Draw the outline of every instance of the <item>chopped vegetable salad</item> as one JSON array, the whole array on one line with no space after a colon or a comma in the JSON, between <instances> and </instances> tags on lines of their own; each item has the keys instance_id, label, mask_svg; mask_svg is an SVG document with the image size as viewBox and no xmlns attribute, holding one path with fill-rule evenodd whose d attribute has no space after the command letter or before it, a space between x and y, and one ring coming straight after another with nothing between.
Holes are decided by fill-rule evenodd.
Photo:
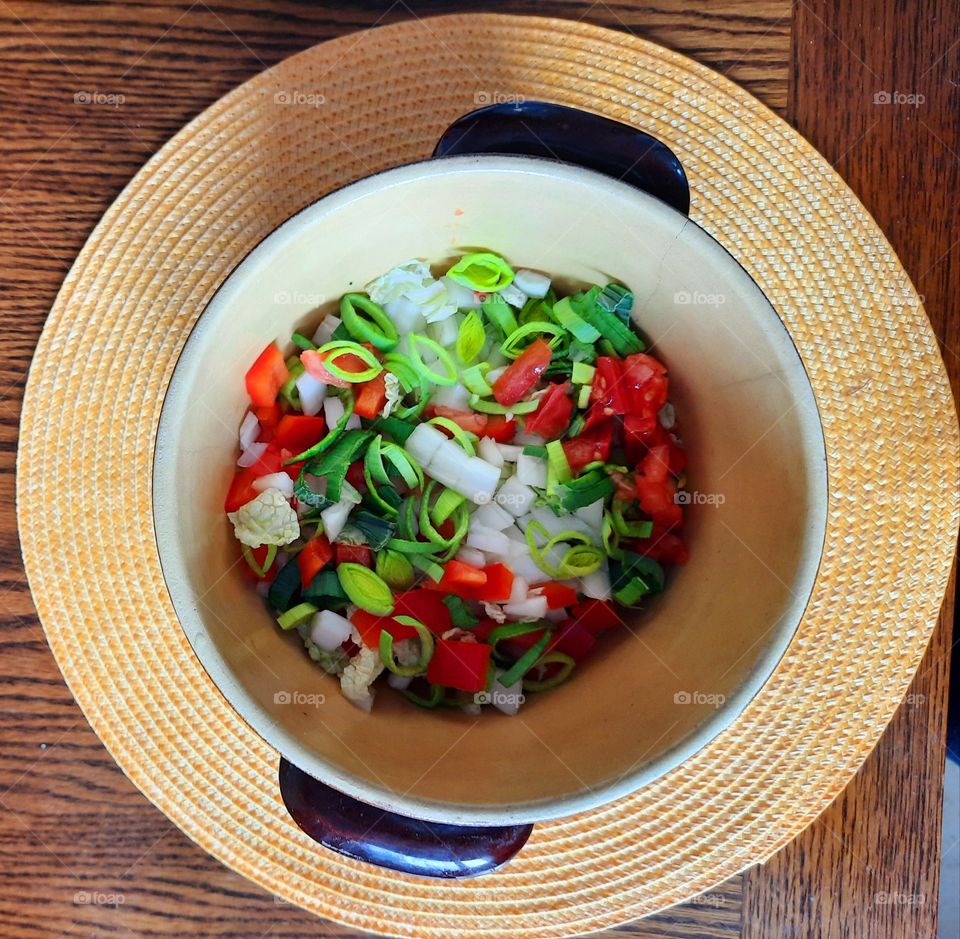
<instances>
[{"instance_id":1,"label":"chopped vegetable salad","mask_svg":"<svg viewBox=\"0 0 960 939\"><path fill-rule=\"evenodd\" d=\"M667 368L647 350L631 319L633 294L615 282L560 296L544 273L515 269L494 253L475 252L462 256L439 277L420 259L405 262L339 302L339 315L326 314L311 338L295 332L288 355L271 342L245 374L250 406L239 429L240 455L224 506L250 573L284 630L297 630L312 660L340 680L343 695L369 711L378 677L422 708L455 707L476 714L484 704L515 714L528 693L541 693L573 678L604 632L618 630L626 612L665 587L665 568L686 562L681 497L686 460L668 395Z\"/></svg>"}]
</instances>

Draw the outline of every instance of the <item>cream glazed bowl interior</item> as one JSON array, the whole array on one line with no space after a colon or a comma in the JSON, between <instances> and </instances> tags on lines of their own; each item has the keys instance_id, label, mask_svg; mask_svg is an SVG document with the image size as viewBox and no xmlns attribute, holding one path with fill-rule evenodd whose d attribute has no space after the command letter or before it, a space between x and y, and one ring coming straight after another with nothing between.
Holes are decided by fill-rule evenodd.
<instances>
[{"instance_id":1,"label":"cream glazed bowl interior","mask_svg":"<svg viewBox=\"0 0 960 939\"><path fill-rule=\"evenodd\" d=\"M634 791L684 761L734 721L772 672L795 632L814 582L825 532L827 487L823 436L811 387L790 336L762 292L736 261L695 223L650 195L594 171L529 157L484 155L427 161L382 172L324 197L280 226L234 269L198 320L181 354L163 405L154 466L155 525L164 575L181 624L204 668L241 717L288 761L322 782L368 803L421 819L483 825L529 822L581 812ZM267 342L276 340L286 350L292 330L315 327L318 305L357 288L410 257L440 261L477 247L497 251L517 266L589 282L621 281L635 293L634 317L669 370L671 395L689 457L688 487L693 494L684 529L691 559L628 628L607 635L570 681L545 695L529 695L516 718L485 709L481 716L418 709L384 687L368 715L340 696L338 683L311 663L297 635L283 634L237 564L238 551L222 506L236 460L237 430L247 405L243 374ZM298 694L324 696L323 705L287 703Z\"/></svg>"}]
</instances>

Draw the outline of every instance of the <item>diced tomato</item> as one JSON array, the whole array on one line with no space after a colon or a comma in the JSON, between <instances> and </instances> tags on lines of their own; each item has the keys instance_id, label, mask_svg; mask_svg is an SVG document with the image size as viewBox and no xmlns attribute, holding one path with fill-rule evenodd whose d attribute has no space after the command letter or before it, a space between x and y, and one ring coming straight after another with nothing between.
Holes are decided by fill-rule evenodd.
<instances>
[{"instance_id":1,"label":"diced tomato","mask_svg":"<svg viewBox=\"0 0 960 939\"><path fill-rule=\"evenodd\" d=\"M486 424L481 436L489 437L499 443L508 443L513 440L516 433L516 429L517 425L514 419L509 420L503 415L489 415Z\"/></svg>"},{"instance_id":2,"label":"diced tomato","mask_svg":"<svg viewBox=\"0 0 960 939\"><path fill-rule=\"evenodd\" d=\"M278 402L270 405L262 407L253 407L252 409L260 425L260 433L258 437L258 442L271 442L277 426L282 416L282 410Z\"/></svg>"},{"instance_id":3,"label":"diced tomato","mask_svg":"<svg viewBox=\"0 0 960 939\"><path fill-rule=\"evenodd\" d=\"M416 630L412 627L398 623L389 617L383 617L377 616L361 609L357 609L350 616L350 620L356 628L364 645L374 649L379 647L380 634L385 629L390 633L395 642L418 636Z\"/></svg>"},{"instance_id":4,"label":"diced tomato","mask_svg":"<svg viewBox=\"0 0 960 939\"><path fill-rule=\"evenodd\" d=\"M338 565L342 563L356 563L371 568L374 566L373 554L371 549L366 545L351 545L338 543L335 547L336 562Z\"/></svg>"},{"instance_id":5,"label":"diced tomato","mask_svg":"<svg viewBox=\"0 0 960 939\"><path fill-rule=\"evenodd\" d=\"M631 463L640 463L647 447L658 442L663 439L663 431L658 422L656 414L644 416L637 414L627 414L623 420L625 450L627 458Z\"/></svg>"},{"instance_id":6,"label":"diced tomato","mask_svg":"<svg viewBox=\"0 0 960 939\"><path fill-rule=\"evenodd\" d=\"M676 487L672 478L650 479L641 472L637 472L636 478L638 499L642 511L651 517L656 524L664 529L679 527L683 520L682 507L675 501Z\"/></svg>"},{"instance_id":7,"label":"diced tomato","mask_svg":"<svg viewBox=\"0 0 960 939\"><path fill-rule=\"evenodd\" d=\"M574 605L571 610L572 619L593 635L620 625L623 621L612 602L598 599L587 599Z\"/></svg>"},{"instance_id":8,"label":"diced tomato","mask_svg":"<svg viewBox=\"0 0 960 939\"><path fill-rule=\"evenodd\" d=\"M669 468L672 475L679 476L686 469L687 463L687 454L685 449L668 436L669 456Z\"/></svg>"},{"instance_id":9,"label":"diced tomato","mask_svg":"<svg viewBox=\"0 0 960 939\"><path fill-rule=\"evenodd\" d=\"M668 384L666 367L656 359L648 354L639 353L627 356L623 364L623 380L625 395L629 402L628 410L632 413L642 414L657 413L667 401L667 392Z\"/></svg>"},{"instance_id":10,"label":"diced tomato","mask_svg":"<svg viewBox=\"0 0 960 939\"><path fill-rule=\"evenodd\" d=\"M521 400L537 383L550 363L552 353L549 344L541 338L537 338L505 370L493 384L493 396L501 405L510 406Z\"/></svg>"},{"instance_id":11,"label":"diced tomato","mask_svg":"<svg viewBox=\"0 0 960 939\"><path fill-rule=\"evenodd\" d=\"M569 395L570 382L552 384L542 399L536 411L526 418L525 433L538 434L550 440L557 438L566 431L572 417L574 405Z\"/></svg>"},{"instance_id":12,"label":"diced tomato","mask_svg":"<svg viewBox=\"0 0 960 939\"><path fill-rule=\"evenodd\" d=\"M466 692L480 692L487 686L489 664L492 647L484 643L441 639L436 641L434 652L427 667L427 678L431 683Z\"/></svg>"},{"instance_id":13,"label":"diced tomato","mask_svg":"<svg viewBox=\"0 0 960 939\"><path fill-rule=\"evenodd\" d=\"M335 375L327 369L323 360L330 354L336 355L336 366L342 371L354 373L360 373L365 371L370 367L358 356L352 353L344 353L337 356L335 352L322 355L317 350L305 350L300 355L300 360L307 372L311 375L324 383L338 387L345 388L351 386L350 382Z\"/></svg>"},{"instance_id":14,"label":"diced tomato","mask_svg":"<svg viewBox=\"0 0 960 939\"><path fill-rule=\"evenodd\" d=\"M453 408L442 405L429 405L427 409L428 416L435 417L444 417L452 421L465 431L479 435L486 435L486 430L488 423L487 415L472 411Z\"/></svg>"},{"instance_id":15,"label":"diced tomato","mask_svg":"<svg viewBox=\"0 0 960 939\"><path fill-rule=\"evenodd\" d=\"M645 479L651 482L662 482L667 479L670 469L669 444L658 444L651 447L642 462L642 472Z\"/></svg>"},{"instance_id":16,"label":"diced tomato","mask_svg":"<svg viewBox=\"0 0 960 939\"><path fill-rule=\"evenodd\" d=\"M549 609L559 609L574 605L577 601L577 593L575 589L566 584L553 581L532 585L530 589L535 590L546 597Z\"/></svg>"},{"instance_id":17,"label":"diced tomato","mask_svg":"<svg viewBox=\"0 0 960 939\"><path fill-rule=\"evenodd\" d=\"M589 463L597 461L605 461L609 459L612 445L613 427L613 420L607 420L571 439L563 441L563 448L572 473L576 475Z\"/></svg>"},{"instance_id":18,"label":"diced tomato","mask_svg":"<svg viewBox=\"0 0 960 939\"><path fill-rule=\"evenodd\" d=\"M386 373L382 372L371 380L355 386L357 389L354 407L354 413L361 417L372 420L380 414L386 402Z\"/></svg>"},{"instance_id":19,"label":"diced tomato","mask_svg":"<svg viewBox=\"0 0 960 939\"><path fill-rule=\"evenodd\" d=\"M557 651L570 656L577 662L582 661L592 650L596 642L595 635L589 631L575 620L567 620L560 624L555 637L548 648L548 651Z\"/></svg>"},{"instance_id":20,"label":"diced tomato","mask_svg":"<svg viewBox=\"0 0 960 939\"><path fill-rule=\"evenodd\" d=\"M254 481L259 477L252 467L238 470L231 481L224 505L225 512L235 512L242 506L256 497L259 493L253 486Z\"/></svg>"},{"instance_id":21,"label":"diced tomato","mask_svg":"<svg viewBox=\"0 0 960 939\"><path fill-rule=\"evenodd\" d=\"M649 539L634 539L624 544L639 553L655 560L681 565L685 564L689 556L688 549L680 537L655 526Z\"/></svg>"},{"instance_id":22,"label":"diced tomato","mask_svg":"<svg viewBox=\"0 0 960 939\"><path fill-rule=\"evenodd\" d=\"M444 602L441 594L428 589L418 588L396 594L393 616L402 615L410 616L422 622L433 632L440 634L452 628L452 621L450 611Z\"/></svg>"},{"instance_id":23,"label":"diced tomato","mask_svg":"<svg viewBox=\"0 0 960 939\"><path fill-rule=\"evenodd\" d=\"M599 356L596 361L594 378L590 398L591 403L597 405L598 414L608 417L626 414L629 409L628 405L622 360L609 356Z\"/></svg>"},{"instance_id":24,"label":"diced tomato","mask_svg":"<svg viewBox=\"0 0 960 939\"><path fill-rule=\"evenodd\" d=\"M333 559L334 551L330 543L324 535L318 535L306 544L296 557L301 576L301 584L304 589L308 587L316 575Z\"/></svg>"},{"instance_id":25,"label":"diced tomato","mask_svg":"<svg viewBox=\"0 0 960 939\"><path fill-rule=\"evenodd\" d=\"M276 446L290 450L295 455L300 453L319 441L324 436L326 425L323 417L288 414L281 418L276 428L273 442Z\"/></svg>"},{"instance_id":26,"label":"diced tomato","mask_svg":"<svg viewBox=\"0 0 960 939\"><path fill-rule=\"evenodd\" d=\"M245 379L248 395L254 407L266 407L274 404L280 389L290 376L282 354L276 343L270 343L262 352L246 374Z\"/></svg>"}]
</instances>

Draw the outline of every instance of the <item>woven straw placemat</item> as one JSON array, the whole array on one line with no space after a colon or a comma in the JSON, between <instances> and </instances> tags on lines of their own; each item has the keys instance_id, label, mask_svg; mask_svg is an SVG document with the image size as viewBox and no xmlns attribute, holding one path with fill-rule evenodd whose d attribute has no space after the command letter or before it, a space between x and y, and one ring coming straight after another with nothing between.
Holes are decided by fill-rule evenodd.
<instances>
[{"instance_id":1,"label":"woven straw placemat","mask_svg":"<svg viewBox=\"0 0 960 939\"><path fill-rule=\"evenodd\" d=\"M191 838L226 864L277 894L318 914L374 932L426 938L572 936L635 918L696 895L782 847L830 803L874 746L908 686L935 623L953 552L958 516L958 439L954 405L934 337L914 289L874 221L828 164L794 131L746 92L693 61L636 38L577 22L472 14L405 23L340 38L297 55L234 90L190 123L140 171L99 223L66 279L38 345L24 404L18 480L19 520L25 562L39 613L62 672L95 731L133 782ZM151 461L162 396L188 332L216 288L244 254L285 218L333 188L389 166L425 158L447 123L476 106L512 95L571 104L631 123L666 141L682 160L691 183L692 217L722 242L758 281L786 323L806 365L822 415L829 468L829 519L822 565L804 621L776 673L736 724L694 758L635 795L588 814L537 826L527 847L501 872L467 882L443 884L381 871L320 849L288 821L276 790L277 757L219 697L180 630L164 585L151 526Z\"/></svg>"}]
</instances>

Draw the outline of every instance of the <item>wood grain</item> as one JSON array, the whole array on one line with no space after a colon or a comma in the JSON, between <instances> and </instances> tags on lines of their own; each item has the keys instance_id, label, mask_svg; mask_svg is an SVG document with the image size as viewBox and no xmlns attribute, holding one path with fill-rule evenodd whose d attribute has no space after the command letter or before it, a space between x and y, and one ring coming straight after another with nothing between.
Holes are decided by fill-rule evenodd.
<instances>
[{"instance_id":1,"label":"wood grain","mask_svg":"<svg viewBox=\"0 0 960 939\"><path fill-rule=\"evenodd\" d=\"M333 6L229 0L218 3L10 3L0 0L0 288L0 693L0 877L0 936L224 936L241 938L355 935L278 901L217 863L184 837L131 786L93 735L59 676L35 616L20 564L13 509L13 477L20 402L31 352L62 278L99 216L142 163L189 119L239 82L296 51L348 31L405 18L466 8L463 3L340 3ZM792 30L811 36L814 22L798 11L793 22L789 0L723 0L697 5L676 1L592 3L509 0L485 5L485 9L580 18L636 33L687 53L731 76L782 113L791 102L794 120L835 159L841 156L842 140L853 143L856 86L822 106L819 72L803 71L830 51L796 43L794 97L789 97ZM832 836L826 834L747 877L745 902L738 877L697 901L602 935L613 937L721 937L750 936L887 935L858 931L856 923L877 921L843 899L870 889L843 849L819 854ZM880 880L911 865L929 890L935 882L938 794L946 639L942 634L925 667L925 707L904 711L871 763L874 781L855 798L859 826L870 831L861 844ZM888 810L897 789L882 785L886 776L906 784L896 768L925 754L912 782L927 795L900 818ZM904 245L919 234L898 216L895 243L917 277L928 260L943 289L951 280L935 260L936 242L927 242L918 268ZM855 145L839 166L873 210L870 167ZM936 321L946 341L959 348L958 320L943 309ZM823 830L854 844L841 812L824 817ZM938 170L926 177L932 200L957 191ZM831 917L803 920L802 907L812 894ZM919 14L894 28L920 38ZM902 862L895 856L909 829L916 829ZM843 892L828 893L825 884L844 873ZM914 151L885 144L905 164ZM839 69L833 85L854 80L851 72ZM84 104L91 93L124 97ZM848 932L817 932L817 922L843 929ZM830 47L831 36L821 33L816 41Z\"/></svg>"},{"instance_id":2,"label":"wood grain","mask_svg":"<svg viewBox=\"0 0 960 939\"><path fill-rule=\"evenodd\" d=\"M960 114L957 91L960 9L950 0L925 4L923 13L890 1L871 4L868 23L858 5L804 0L795 6L795 60L789 118L837 168L879 222L918 287L937 334L956 395L960 387L960 311L957 306L959 208L955 196L960 178ZM744 938L770 937L774 923L783 937L876 937L912 939L936 936L945 727L954 594L952 582L937 630L907 698L873 754L831 809L769 863L750 872L745 881ZM895 94L923 96L916 104L874 101Z\"/></svg>"}]
</instances>

